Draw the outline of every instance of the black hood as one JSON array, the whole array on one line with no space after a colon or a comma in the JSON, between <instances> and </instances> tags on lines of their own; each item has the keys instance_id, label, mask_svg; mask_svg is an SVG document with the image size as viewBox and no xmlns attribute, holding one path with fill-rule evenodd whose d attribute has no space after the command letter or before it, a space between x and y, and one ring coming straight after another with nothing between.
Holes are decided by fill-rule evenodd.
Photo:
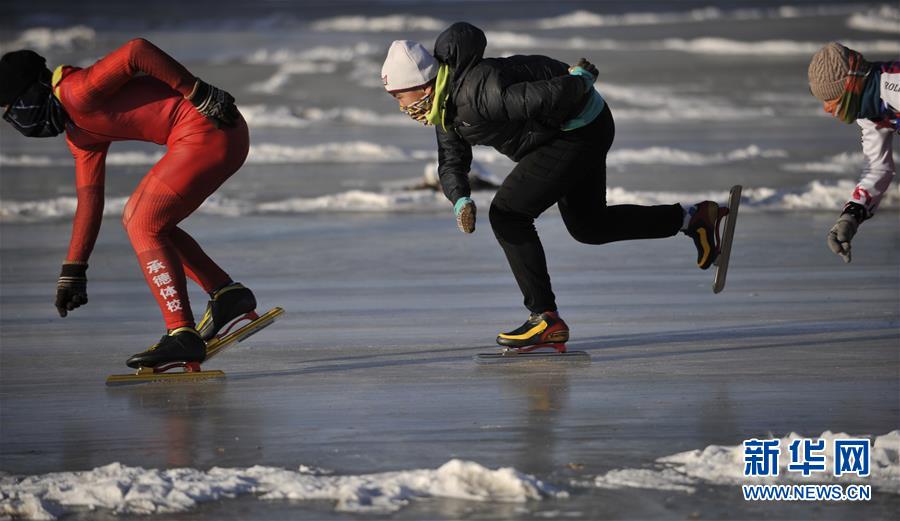
<instances>
[{"instance_id":1,"label":"black hood","mask_svg":"<svg viewBox=\"0 0 900 521\"><path fill-rule=\"evenodd\" d=\"M436 39L433 55L440 63L449 65L452 70L450 81L455 89L458 85L458 80L464 76L470 68L482 60L486 45L486 36L482 30L466 22L457 22L446 29Z\"/></svg>"}]
</instances>

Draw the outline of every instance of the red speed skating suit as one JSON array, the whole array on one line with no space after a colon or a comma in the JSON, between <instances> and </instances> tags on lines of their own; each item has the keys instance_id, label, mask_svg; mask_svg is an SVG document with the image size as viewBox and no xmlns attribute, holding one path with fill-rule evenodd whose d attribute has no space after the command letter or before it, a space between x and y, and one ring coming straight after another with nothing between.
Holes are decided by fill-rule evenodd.
<instances>
[{"instance_id":1,"label":"red speed skating suit","mask_svg":"<svg viewBox=\"0 0 900 521\"><path fill-rule=\"evenodd\" d=\"M111 142L125 140L151 141L167 147L167 152L148 172L129 199L124 211L123 222L146 280L160 307L168 329L194 325L186 288L185 274L209 292L229 282L229 276L207 256L193 238L177 226L242 165L248 152L249 140L246 123L240 117L235 127L218 129L183 98L190 93L197 79L181 65L147 40L134 39L87 68L59 67L53 75L54 91L69 116L66 131L67 142L75 159L76 183L78 201L67 262L87 262L100 228L104 202L105 159Z\"/></svg>"}]
</instances>

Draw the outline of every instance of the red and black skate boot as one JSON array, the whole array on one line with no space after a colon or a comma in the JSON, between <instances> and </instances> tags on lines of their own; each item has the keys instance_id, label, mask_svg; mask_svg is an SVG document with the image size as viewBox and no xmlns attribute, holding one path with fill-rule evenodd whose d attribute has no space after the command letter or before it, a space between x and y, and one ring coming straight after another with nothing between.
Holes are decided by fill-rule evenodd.
<instances>
[{"instance_id":1,"label":"red and black skate boot","mask_svg":"<svg viewBox=\"0 0 900 521\"><path fill-rule=\"evenodd\" d=\"M690 208L691 217L687 228L683 232L693 239L698 253L697 264L700 269L706 270L716 261L720 250L719 222L729 213L729 209L712 201L704 201Z\"/></svg>"},{"instance_id":2,"label":"red and black skate boot","mask_svg":"<svg viewBox=\"0 0 900 521\"><path fill-rule=\"evenodd\" d=\"M255 309L257 304L254 295L250 290L239 283L233 283L216 291L207 305L204 315L197 328L203 340L208 342L224 330L223 336L238 322L242 320L254 320L258 318Z\"/></svg>"},{"instance_id":3,"label":"red and black skate boot","mask_svg":"<svg viewBox=\"0 0 900 521\"><path fill-rule=\"evenodd\" d=\"M566 353L565 343L569 337L569 328L556 311L548 311L543 313L532 313L523 325L512 331L499 334L496 339L498 344L512 350L524 353L540 348L554 348L560 353Z\"/></svg>"},{"instance_id":4,"label":"red and black skate boot","mask_svg":"<svg viewBox=\"0 0 900 521\"><path fill-rule=\"evenodd\" d=\"M126 361L126 365L133 368L148 367L162 371L166 370L165 366L195 365L199 371L199 364L206 358L206 344L195 329L191 327L180 327L162 336L158 343L144 351L132 356Z\"/></svg>"}]
</instances>

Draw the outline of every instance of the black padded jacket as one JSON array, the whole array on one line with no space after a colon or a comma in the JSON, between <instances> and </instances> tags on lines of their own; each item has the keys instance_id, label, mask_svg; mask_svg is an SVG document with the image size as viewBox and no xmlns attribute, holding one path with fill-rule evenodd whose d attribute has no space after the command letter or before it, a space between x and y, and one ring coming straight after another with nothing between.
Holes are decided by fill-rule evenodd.
<instances>
[{"instance_id":1,"label":"black padded jacket","mask_svg":"<svg viewBox=\"0 0 900 521\"><path fill-rule=\"evenodd\" d=\"M568 74L568 64L543 56L513 56L505 58L482 58L487 43L484 32L469 23L457 22L440 34L435 43L434 56L440 63L449 65L451 70L445 114L446 130L437 124L437 137L439 162L438 171L443 191L451 202L471 194L467 175L471 165L473 144L491 146L514 161L518 161L530 151L550 140L558 134L563 123L579 114L586 104L592 89L582 77Z\"/></svg>"}]
</instances>

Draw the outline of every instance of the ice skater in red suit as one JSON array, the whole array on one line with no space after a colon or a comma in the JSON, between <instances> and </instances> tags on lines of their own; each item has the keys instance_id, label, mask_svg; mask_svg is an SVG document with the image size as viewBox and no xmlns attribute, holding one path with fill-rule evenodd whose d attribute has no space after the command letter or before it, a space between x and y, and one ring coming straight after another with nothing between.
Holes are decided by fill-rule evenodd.
<instances>
[{"instance_id":1,"label":"ice skater in red suit","mask_svg":"<svg viewBox=\"0 0 900 521\"><path fill-rule=\"evenodd\" d=\"M135 38L85 69L63 65L50 72L43 57L30 50L13 51L0 57L0 101L4 120L28 137L52 137L64 132L75 163L77 204L69 250L58 281L56 306L61 317L87 302L86 283L87 262L98 235L103 212L106 156L112 141L139 140L166 146L166 153L148 172L128 200L122 221L137 256L141 271L162 312L167 331L158 344L128 359L129 367L153 367L175 361L200 362L205 358L205 343L228 323L256 309L253 292L232 280L178 224L188 216L242 166L249 149L248 129L230 94L193 76L185 67L147 40ZM185 277L190 277L212 297L198 328L188 300Z\"/></svg>"}]
</instances>

